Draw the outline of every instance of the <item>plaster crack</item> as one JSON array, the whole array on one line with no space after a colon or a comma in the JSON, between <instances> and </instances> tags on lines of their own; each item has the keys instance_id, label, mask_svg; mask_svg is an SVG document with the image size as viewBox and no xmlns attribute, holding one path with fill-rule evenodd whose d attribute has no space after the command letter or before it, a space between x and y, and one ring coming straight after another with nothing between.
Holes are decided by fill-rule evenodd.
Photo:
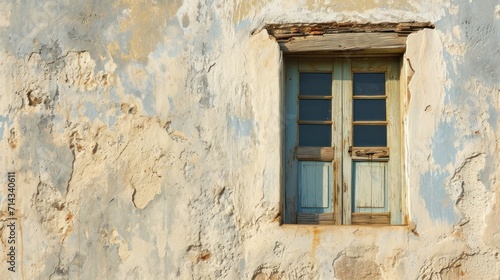
<instances>
[{"instance_id":1,"label":"plaster crack","mask_svg":"<svg viewBox=\"0 0 500 280\"><path fill-rule=\"evenodd\" d=\"M470 156L466 157L463 163L457 168L456 168L454 173L450 180L453 180L457 174L461 172L461 171L467 164L471 162L471 160L479 156L484 155L484 153L472 153Z\"/></svg>"},{"instance_id":2,"label":"plaster crack","mask_svg":"<svg viewBox=\"0 0 500 280\"><path fill-rule=\"evenodd\" d=\"M119 159L128 146L130 142L129 140L125 145L125 146L120 152L113 162L114 163Z\"/></svg>"},{"instance_id":3,"label":"plaster crack","mask_svg":"<svg viewBox=\"0 0 500 280\"><path fill-rule=\"evenodd\" d=\"M207 71L208 74L211 70L212 68L212 67L216 65L216 63L214 63L210 65Z\"/></svg>"},{"instance_id":4,"label":"plaster crack","mask_svg":"<svg viewBox=\"0 0 500 280\"><path fill-rule=\"evenodd\" d=\"M69 175L69 179L66 186L66 191L65 196L67 196L69 192L70 188L70 183L72 182L74 171L74 167L76 159L76 154L74 148L71 150L73 156L71 164L71 170Z\"/></svg>"}]
</instances>

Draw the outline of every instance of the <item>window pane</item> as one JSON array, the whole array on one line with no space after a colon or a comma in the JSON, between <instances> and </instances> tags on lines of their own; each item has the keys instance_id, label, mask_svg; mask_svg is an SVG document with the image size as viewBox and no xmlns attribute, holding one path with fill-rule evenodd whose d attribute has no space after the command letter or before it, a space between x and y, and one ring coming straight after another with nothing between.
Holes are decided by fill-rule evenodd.
<instances>
[{"instance_id":1,"label":"window pane","mask_svg":"<svg viewBox=\"0 0 500 280\"><path fill-rule=\"evenodd\" d=\"M355 147L387 147L387 127L384 125L354 125L353 138Z\"/></svg>"},{"instance_id":2,"label":"window pane","mask_svg":"<svg viewBox=\"0 0 500 280\"><path fill-rule=\"evenodd\" d=\"M386 121L386 101L383 99L356 99L352 101L354 101L353 112L354 121Z\"/></svg>"},{"instance_id":3,"label":"window pane","mask_svg":"<svg viewBox=\"0 0 500 280\"><path fill-rule=\"evenodd\" d=\"M299 120L315 120L320 121L327 120L331 120L331 100L299 100Z\"/></svg>"},{"instance_id":4,"label":"window pane","mask_svg":"<svg viewBox=\"0 0 500 280\"><path fill-rule=\"evenodd\" d=\"M299 146L308 146L327 147L331 147L331 125L299 125Z\"/></svg>"},{"instance_id":5,"label":"window pane","mask_svg":"<svg viewBox=\"0 0 500 280\"><path fill-rule=\"evenodd\" d=\"M385 73L353 73L353 95L385 95Z\"/></svg>"},{"instance_id":6,"label":"window pane","mask_svg":"<svg viewBox=\"0 0 500 280\"><path fill-rule=\"evenodd\" d=\"M299 95L314 95L331 96L332 86L332 73L300 73L299 82Z\"/></svg>"}]
</instances>

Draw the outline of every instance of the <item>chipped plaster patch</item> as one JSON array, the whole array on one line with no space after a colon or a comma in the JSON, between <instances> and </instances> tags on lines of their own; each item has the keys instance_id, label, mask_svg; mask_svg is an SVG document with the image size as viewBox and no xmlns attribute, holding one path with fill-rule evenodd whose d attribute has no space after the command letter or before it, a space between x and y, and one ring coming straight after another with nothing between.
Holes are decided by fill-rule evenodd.
<instances>
[{"instance_id":1,"label":"chipped plaster patch","mask_svg":"<svg viewBox=\"0 0 500 280\"><path fill-rule=\"evenodd\" d=\"M335 274L335 278L344 280L351 279L376 279L381 277L380 266L375 263L372 259L368 258L355 256L356 257L342 256L334 262Z\"/></svg>"},{"instance_id":2,"label":"chipped plaster patch","mask_svg":"<svg viewBox=\"0 0 500 280\"><path fill-rule=\"evenodd\" d=\"M453 5L453 4L449 7L448 11L450 15L457 15L459 10L459 5Z\"/></svg>"},{"instance_id":3,"label":"chipped plaster patch","mask_svg":"<svg viewBox=\"0 0 500 280\"><path fill-rule=\"evenodd\" d=\"M144 118L134 121L129 133L133 135L120 153L117 159L120 165L124 165L126 169L126 181L134 190L132 198L135 206L139 209L144 209L147 205L157 194L161 193L161 187L166 177L166 172L168 167L167 160L167 148L163 141L169 137L165 129L166 124L153 119Z\"/></svg>"},{"instance_id":4,"label":"chipped plaster patch","mask_svg":"<svg viewBox=\"0 0 500 280\"><path fill-rule=\"evenodd\" d=\"M113 229L110 236L109 236L111 245L112 244L117 244L118 246L118 254L122 262L126 261L132 252L133 251L129 250L127 242L123 239L115 228L113 228Z\"/></svg>"},{"instance_id":5,"label":"chipped plaster patch","mask_svg":"<svg viewBox=\"0 0 500 280\"><path fill-rule=\"evenodd\" d=\"M12 11L12 2L7 2L3 1L1 2L0 3L0 28L5 27L9 27L11 24L10 17L11 19Z\"/></svg>"},{"instance_id":6,"label":"chipped plaster patch","mask_svg":"<svg viewBox=\"0 0 500 280\"><path fill-rule=\"evenodd\" d=\"M442 44L437 31L426 29L413 34L408 37L407 44L407 50L405 56L409 62L414 73L408 86L409 91L411 95L411 100L408 106L407 118L420 121L409 122L408 127L407 139L410 143L413 153L409 160L417 156L421 156L427 159L428 155L420 154L421 153L429 153L433 137L439 124L439 118L436 116L441 113L444 103L445 89L450 86L450 82L447 78L446 67L442 50ZM418 170L427 170L427 161L416 160L415 163L419 162ZM417 135L412 135L412 133L418 133L418 137L419 141L411 141L411 139L416 139ZM432 106L432 111L425 111L428 106Z\"/></svg>"},{"instance_id":7,"label":"chipped plaster patch","mask_svg":"<svg viewBox=\"0 0 500 280\"><path fill-rule=\"evenodd\" d=\"M461 40L461 31L460 26L457 25L453 27L453 35L456 40Z\"/></svg>"}]
</instances>

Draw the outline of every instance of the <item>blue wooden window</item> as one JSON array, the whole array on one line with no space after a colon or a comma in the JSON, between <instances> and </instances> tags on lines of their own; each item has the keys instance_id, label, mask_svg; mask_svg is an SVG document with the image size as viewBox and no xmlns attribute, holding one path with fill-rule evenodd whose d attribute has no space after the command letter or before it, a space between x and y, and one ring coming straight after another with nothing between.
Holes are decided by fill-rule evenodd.
<instances>
[{"instance_id":1,"label":"blue wooden window","mask_svg":"<svg viewBox=\"0 0 500 280\"><path fill-rule=\"evenodd\" d=\"M392 58L343 59L303 58L291 57L286 59L285 110L285 145L284 149L285 183L284 223L313 224L364 224L369 223L402 224L401 189L401 127L398 90L399 84L399 61Z\"/></svg>"}]
</instances>

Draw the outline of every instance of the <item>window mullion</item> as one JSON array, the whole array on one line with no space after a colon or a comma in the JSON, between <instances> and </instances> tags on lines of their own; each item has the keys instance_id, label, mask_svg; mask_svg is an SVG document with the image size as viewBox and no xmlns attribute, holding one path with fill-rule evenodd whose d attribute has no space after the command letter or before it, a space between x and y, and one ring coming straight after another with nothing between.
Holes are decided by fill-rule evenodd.
<instances>
[{"instance_id":1,"label":"window mullion","mask_svg":"<svg viewBox=\"0 0 500 280\"><path fill-rule=\"evenodd\" d=\"M334 148L333 173L333 200L334 222L339 225L343 223L344 218L343 217L343 185L342 181L343 173L343 144L344 140L343 135L344 135L343 126L343 103L344 101L342 91L343 86L342 71L342 59L334 59L333 64L332 95L333 96L332 103L332 119L334 122L332 126L332 144Z\"/></svg>"},{"instance_id":2,"label":"window mullion","mask_svg":"<svg viewBox=\"0 0 500 280\"><path fill-rule=\"evenodd\" d=\"M342 87L341 91L342 101L342 134L343 138L342 145L342 161L343 165L342 172L342 188L341 188L343 200L343 224L351 224L352 203L352 164L351 159L348 154L348 150L352 143L352 84L351 61L350 59L344 59L342 66Z\"/></svg>"}]
</instances>

